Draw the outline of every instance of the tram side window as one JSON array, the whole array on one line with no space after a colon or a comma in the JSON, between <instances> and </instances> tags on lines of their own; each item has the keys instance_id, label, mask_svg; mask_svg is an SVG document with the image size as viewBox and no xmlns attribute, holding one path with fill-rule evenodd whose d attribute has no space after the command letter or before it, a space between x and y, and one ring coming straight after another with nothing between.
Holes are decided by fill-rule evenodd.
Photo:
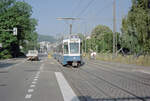
<instances>
[{"instance_id":1,"label":"tram side window","mask_svg":"<svg viewBox=\"0 0 150 101\"><path fill-rule=\"evenodd\" d=\"M68 54L68 44L66 44L68 43L64 44L64 54Z\"/></svg>"},{"instance_id":2,"label":"tram side window","mask_svg":"<svg viewBox=\"0 0 150 101\"><path fill-rule=\"evenodd\" d=\"M80 52L82 55L82 50L83 46L82 48L82 43L80 43Z\"/></svg>"}]
</instances>

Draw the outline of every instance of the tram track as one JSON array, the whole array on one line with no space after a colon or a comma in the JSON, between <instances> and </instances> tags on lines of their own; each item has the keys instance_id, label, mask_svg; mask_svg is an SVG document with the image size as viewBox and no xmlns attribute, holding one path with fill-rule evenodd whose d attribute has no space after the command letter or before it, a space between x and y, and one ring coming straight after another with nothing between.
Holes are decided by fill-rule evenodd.
<instances>
[{"instance_id":1,"label":"tram track","mask_svg":"<svg viewBox=\"0 0 150 101\"><path fill-rule=\"evenodd\" d=\"M108 81L107 81L102 78L98 77L92 73L85 70L81 68L77 68L80 70L76 70L75 68L71 68L72 71L77 73L78 75L79 76L80 76L82 81L84 81L89 82L87 83L94 87L96 88L91 90L93 90L97 89L97 90L105 95L105 98L102 98L102 97L96 100L96 101L107 100L111 100L116 101L120 99L124 100L130 99L135 100L135 99L141 101L145 101L144 99L133 94L132 93L125 90L115 85L114 85ZM104 82L106 83L108 88L117 90L116 93L117 91L125 94L125 97L120 97L119 99L119 96L116 97L115 95L113 96L104 90L99 87L101 86L97 86L94 79L91 78L96 77L96 80L100 82ZM74 86L72 87L74 88L82 95L84 95L82 92L81 93L78 87ZM65 77L67 75L63 69L63 73L65 73ZM84 101L88 101L89 100L85 97L86 100ZM71 84L72 86L73 84L73 80ZM86 76L89 78L91 79L87 79ZM98 95L100 95L99 93Z\"/></svg>"},{"instance_id":2,"label":"tram track","mask_svg":"<svg viewBox=\"0 0 150 101\"><path fill-rule=\"evenodd\" d=\"M122 69L126 66L121 67L114 64L111 64L107 63L109 64L103 63L97 63L96 61L92 60L93 61L85 60L93 64L107 67L107 68L112 69L116 71L118 71L122 73L127 73L125 70L126 69ZM141 74L140 76L138 72L138 75L129 73L128 72L129 75L143 79L145 79L150 80L150 74L149 76L147 75L149 74L145 74L141 73L144 75L142 76ZM134 69L135 68L129 67L132 68L131 70L135 70ZM144 76L148 76L147 78L143 77ZM117 70L116 68L117 66ZM115 67L115 68L114 69L114 67Z\"/></svg>"},{"instance_id":3,"label":"tram track","mask_svg":"<svg viewBox=\"0 0 150 101\"><path fill-rule=\"evenodd\" d=\"M101 79L106 82L114 86L114 87L117 87L118 89L120 89L138 98L139 99L144 101L146 101L145 99L150 99L150 97L149 97L149 93L147 93L148 95L147 96L143 94L143 96L140 96L140 92L143 92L144 93L144 91L143 91L142 90L139 92L139 94L136 94L135 92L132 92L131 90L129 90L129 88L124 88L124 87L120 86L120 84L117 84L113 82L113 80L110 80L110 79L106 78L102 75L101 74L97 74L91 71L89 71L89 68L87 72L87 68L86 69L85 68L81 68L81 70L82 70L90 74L95 76L95 77L97 77L98 79ZM146 89L150 89L145 87ZM100 75L102 76L100 77ZM88 65L89 66L89 65ZM86 67L87 67L87 66ZM94 67L93 67L94 68ZM144 97L145 96L145 97Z\"/></svg>"},{"instance_id":4,"label":"tram track","mask_svg":"<svg viewBox=\"0 0 150 101\"><path fill-rule=\"evenodd\" d=\"M145 85L150 86L150 79L144 78L140 76L135 75L128 72L120 71L119 72L115 69L113 69L107 66L99 64L96 63L96 64L92 62L87 61L91 64L87 64L90 65L94 66L92 65L99 66L101 67L95 67L104 71L110 72L116 75L121 76L128 79L133 80L137 82Z\"/></svg>"},{"instance_id":5,"label":"tram track","mask_svg":"<svg viewBox=\"0 0 150 101\"><path fill-rule=\"evenodd\" d=\"M81 96L79 99L82 101L88 101L86 97L84 95L74 84L72 80L73 79L71 79L66 75L68 74L64 71L63 67L64 68L63 66L59 64L60 63L56 61L56 63L57 63L60 70L63 74L66 79L67 77L67 81L69 79L70 80L69 84L70 84L72 88L75 92L77 95L77 96Z\"/></svg>"},{"instance_id":6,"label":"tram track","mask_svg":"<svg viewBox=\"0 0 150 101\"><path fill-rule=\"evenodd\" d=\"M128 100L136 101L147 101L147 99L150 99L150 97L148 96L141 96L135 93L128 89L126 89L118 84L114 84L116 83L110 80L111 79L104 78L104 76L100 74L96 74L95 72L90 69L95 68L99 68L95 63L94 65L89 62L88 63L90 64L84 64L86 65L79 67L81 68L74 68L70 67L68 68L62 67L59 63L59 67L62 72L67 80L68 80L72 88L78 96L81 101L103 101L103 100L112 101ZM115 74L113 72L105 71L106 72L111 74ZM78 86L80 85L79 83L81 83L82 86L86 86L87 87L82 87ZM76 74L78 78L73 78ZM75 79L78 79L79 82L77 83ZM87 88L87 91L82 90L85 88ZM99 69L99 71L102 71L102 69ZM90 100L89 99L88 95L89 97L90 95ZM72 77L70 76L71 74L72 76ZM125 78L128 79L130 78ZM95 96L94 98L92 97ZM93 93L94 92L96 93Z\"/></svg>"},{"instance_id":7,"label":"tram track","mask_svg":"<svg viewBox=\"0 0 150 101\"><path fill-rule=\"evenodd\" d=\"M67 79L67 80L71 81L69 83L74 90L77 94L78 96L79 94L79 99L82 101L97 101L101 100L100 101L112 98L112 96L108 94L97 86L96 84L92 83L93 82L92 80L88 80L87 78L83 76L80 70L80 68L74 68L71 66L68 68L66 68L70 70L70 71L75 73L79 75L77 76L80 76L80 81L86 81L86 83L87 85L83 85L87 87L85 88L88 88L92 91L95 92L93 91L97 90L98 94L96 95L100 97L96 99L94 99L90 96L93 96L87 93L89 92L83 92L82 89L79 89L81 88L75 85L75 81L73 81L71 77L70 79L67 75L68 73L63 69L66 67L62 67L60 64L59 67L61 71ZM102 96L105 96L104 99ZM88 85L88 87L86 86ZM101 95L101 98L100 96Z\"/></svg>"}]
</instances>

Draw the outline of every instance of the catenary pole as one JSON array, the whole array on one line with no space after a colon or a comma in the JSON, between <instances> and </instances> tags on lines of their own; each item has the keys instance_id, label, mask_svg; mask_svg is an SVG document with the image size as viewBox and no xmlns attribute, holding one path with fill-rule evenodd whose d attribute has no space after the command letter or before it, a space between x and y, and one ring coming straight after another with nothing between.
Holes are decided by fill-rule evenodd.
<instances>
[{"instance_id":1,"label":"catenary pole","mask_svg":"<svg viewBox=\"0 0 150 101\"><path fill-rule=\"evenodd\" d=\"M115 55L116 51L116 0L113 0L113 57L117 56Z\"/></svg>"}]
</instances>

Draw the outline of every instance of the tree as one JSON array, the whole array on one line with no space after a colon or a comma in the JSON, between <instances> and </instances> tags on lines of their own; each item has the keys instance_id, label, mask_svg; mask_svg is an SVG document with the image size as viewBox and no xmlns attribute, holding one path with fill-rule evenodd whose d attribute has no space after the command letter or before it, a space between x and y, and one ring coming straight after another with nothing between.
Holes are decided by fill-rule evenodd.
<instances>
[{"instance_id":1,"label":"tree","mask_svg":"<svg viewBox=\"0 0 150 101\"><path fill-rule=\"evenodd\" d=\"M123 41L122 46L123 46L129 49L131 53L139 54L141 53L145 54L150 53L150 26L149 28L150 24L150 8L148 6L148 0L132 0L132 5L131 9L128 13L128 14L122 21L122 33L123 33L122 37Z\"/></svg>"},{"instance_id":2,"label":"tree","mask_svg":"<svg viewBox=\"0 0 150 101\"><path fill-rule=\"evenodd\" d=\"M98 52L102 52L109 51L111 52L112 51L112 47L113 39L112 41L113 36L113 32L112 31L109 27L101 25L99 25L95 27L92 32L91 39L91 43L92 41L91 46L92 50L94 50Z\"/></svg>"},{"instance_id":3,"label":"tree","mask_svg":"<svg viewBox=\"0 0 150 101\"><path fill-rule=\"evenodd\" d=\"M2 50L1 54L7 50L8 51L8 55L12 57L15 57L20 55L21 49L20 51L20 46L23 46L23 48L26 48L27 44L26 41L32 42L30 44L36 45L35 44L37 40L37 35L35 31L35 26L37 25L37 21L35 19L31 18L32 12L32 7L28 4L26 2L22 2L13 0L4 0L0 1L0 6L4 9L1 9L0 14L0 28L1 30L0 35L4 37L0 37L0 43L2 39L3 40L7 40L2 42L4 46ZM11 30L15 27L17 27L18 31L17 36L13 36L12 34L13 32L11 31L7 32L4 30ZM10 46L10 49L6 48L7 44L9 48ZM8 45L6 42L7 41L10 42ZM13 41L9 41L13 39L15 40ZM6 37L7 35L11 38ZM3 57L2 55L1 57Z\"/></svg>"}]
</instances>

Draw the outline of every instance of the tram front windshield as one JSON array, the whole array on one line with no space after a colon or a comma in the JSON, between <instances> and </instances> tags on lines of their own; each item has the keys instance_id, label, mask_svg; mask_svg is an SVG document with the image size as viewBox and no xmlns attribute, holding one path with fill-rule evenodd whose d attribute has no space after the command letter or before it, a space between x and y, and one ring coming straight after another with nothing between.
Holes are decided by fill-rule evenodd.
<instances>
[{"instance_id":1,"label":"tram front windshield","mask_svg":"<svg viewBox=\"0 0 150 101\"><path fill-rule=\"evenodd\" d=\"M70 54L78 54L79 52L79 43L70 43Z\"/></svg>"}]
</instances>

